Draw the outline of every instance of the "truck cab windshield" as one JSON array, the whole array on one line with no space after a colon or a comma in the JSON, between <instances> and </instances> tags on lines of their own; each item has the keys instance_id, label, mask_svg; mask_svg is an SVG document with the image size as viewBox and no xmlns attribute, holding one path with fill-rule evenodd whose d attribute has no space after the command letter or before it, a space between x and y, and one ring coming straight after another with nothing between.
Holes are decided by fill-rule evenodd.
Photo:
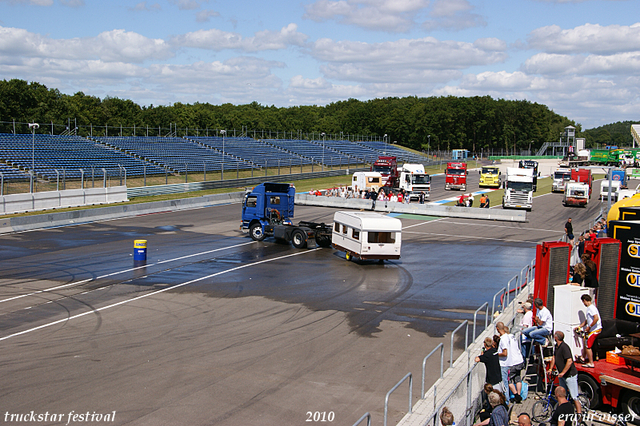
<instances>
[{"instance_id":1,"label":"truck cab windshield","mask_svg":"<svg viewBox=\"0 0 640 426\"><path fill-rule=\"evenodd\" d=\"M533 184L529 182L508 182L508 188L515 191L524 191L528 192L533 190Z\"/></svg>"},{"instance_id":2,"label":"truck cab windshield","mask_svg":"<svg viewBox=\"0 0 640 426\"><path fill-rule=\"evenodd\" d=\"M447 169L446 173L452 175L465 175L465 170L461 169Z\"/></svg>"},{"instance_id":3,"label":"truck cab windshield","mask_svg":"<svg viewBox=\"0 0 640 426\"><path fill-rule=\"evenodd\" d=\"M554 174L554 179L558 180L562 179L563 180L569 180L571 176L571 173L569 172L560 172L556 171Z\"/></svg>"},{"instance_id":4,"label":"truck cab windshield","mask_svg":"<svg viewBox=\"0 0 640 426\"><path fill-rule=\"evenodd\" d=\"M483 167L481 173L484 174L491 174L496 175L500 172L499 171L497 168L493 168Z\"/></svg>"},{"instance_id":5,"label":"truck cab windshield","mask_svg":"<svg viewBox=\"0 0 640 426\"><path fill-rule=\"evenodd\" d=\"M391 172L391 168L390 166L386 166L374 165L373 167L373 171L381 173L388 174Z\"/></svg>"},{"instance_id":6,"label":"truck cab windshield","mask_svg":"<svg viewBox=\"0 0 640 426\"><path fill-rule=\"evenodd\" d=\"M413 175L412 178L412 182L414 185L419 184L429 184L430 182L430 176L428 175Z\"/></svg>"}]
</instances>

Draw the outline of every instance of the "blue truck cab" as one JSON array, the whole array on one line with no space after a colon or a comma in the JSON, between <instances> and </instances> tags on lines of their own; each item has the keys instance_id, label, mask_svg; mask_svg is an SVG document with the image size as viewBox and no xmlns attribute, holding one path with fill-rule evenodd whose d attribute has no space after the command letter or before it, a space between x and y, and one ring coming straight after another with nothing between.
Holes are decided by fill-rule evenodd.
<instances>
[{"instance_id":1,"label":"blue truck cab","mask_svg":"<svg viewBox=\"0 0 640 426\"><path fill-rule=\"evenodd\" d=\"M295 187L287 183L262 183L246 193L243 201L241 231L248 232L251 238L256 241L261 241L272 235L277 241L290 242L297 248L307 247L308 240L315 240L316 244L322 247L329 247L331 243L331 226L323 223L307 222L302 221L295 226L291 220L294 215Z\"/></svg>"},{"instance_id":2,"label":"blue truck cab","mask_svg":"<svg viewBox=\"0 0 640 426\"><path fill-rule=\"evenodd\" d=\"M626 170L624 169L613 169L611 170L612 176L612 180L615 181L620 181L621 187L626 189L627 185L627 179Z\"/></svg>"},{"instance_id":3,"label":"blue truck cab","mask_svg":"<svg viewBox=\"0 0 640 426\"><path fill-rule=\"evenodd\" d=\"M250 232L251 237L255 240L260 241L266 237L268 232L265 228L274 224L286 224L291 225L291 219L294 214L295 188L286 183L262 183L257 186L251 191L246 193L243 201L242 214L242 223L241 228L243 232Z\"/></svg>"}]
</instances>

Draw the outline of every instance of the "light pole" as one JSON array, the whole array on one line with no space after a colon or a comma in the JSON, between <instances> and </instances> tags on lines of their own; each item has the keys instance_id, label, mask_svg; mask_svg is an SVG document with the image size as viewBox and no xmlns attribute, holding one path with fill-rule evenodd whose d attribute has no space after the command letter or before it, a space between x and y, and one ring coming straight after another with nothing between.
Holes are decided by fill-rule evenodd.
<instances>
[{"instance_id":1,"label":"light pole","mask_svg":"<svg viewBox=\"0 0 640 426\"><path fill-rule=\"evenodd\" d=\"M221 180L224 180L224 165L225 145L225 138L226 130L221 130L220 132L222 135L222 154L221 173Z\"/></svg>"},{"instance_id":2,"label":"light pole","mask_svg":"<svg viewBox=\"0 0 640 426\"><path fill-rule=\"evenodd\" d=\"M326 136L325 132L322 132L321 135L323 138L323 143L322 160L322 171L324 171L324 164L325 146L325 140Z\"/></svg>"},{"instance_id":3,"label":"light pole","mask_svg":"<svg viewBox=\"0 0 640 426\"><path fill-rule=\"evenodd\" d=\"M388 135L386 134L384 134L383 138L383 142L385 142L386 144L387 140Z\"/></svg>"},{"instance_id":4,"label":"light pole","mask_svg":"<svg viewBox=\"0 0 640 426\"><path fill-rule=\"evenodd\" d=\"M32 193L34 192L34 188L35 168L35 130L39 128L39 124L37 123L29 123L28 126L32 131L32 167L31 171L30 192Z\"/></svg>"}]
</instances>

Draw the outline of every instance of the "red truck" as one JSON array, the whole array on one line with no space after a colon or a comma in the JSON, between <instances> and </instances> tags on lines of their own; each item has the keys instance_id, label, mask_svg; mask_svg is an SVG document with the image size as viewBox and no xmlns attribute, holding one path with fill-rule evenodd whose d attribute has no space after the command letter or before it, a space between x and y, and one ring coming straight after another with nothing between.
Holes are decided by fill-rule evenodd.
<instances>
[{"instance_id":1,"label":"red truck","mask_svg":"<svg viewBox=\"0 0 640 426\"><path fill-rule=\"evenodd\" d=\"M590 199L591 197L593 185L593 177L590 169L571 169L571 180L576 182L585 183L589 186L589 193L588 195Z\"/></svg>"},{"instance_id":2,"label":"red truck","mask_svg":"<svg viewBox=\"0 0 640 426\"><path fill-rule=\"evenodd\" d=\"M370 171L379 172L382 176L382 186L389 187L393 188L397 187L398 179L397 158L394 156L380 156L373 164Z\"/></svg>"},{"instance_id":3,"label":"red truck","mask_svg":"<svg viewBox=\"0 0 640 426\"><path fill-rule=\"evenodd\" d=\"M462 162L449 162L446 169L445 174L445 190L454 189L460 189L466 192L467 186L467 164Z\"/></svg>"}]
</instances>

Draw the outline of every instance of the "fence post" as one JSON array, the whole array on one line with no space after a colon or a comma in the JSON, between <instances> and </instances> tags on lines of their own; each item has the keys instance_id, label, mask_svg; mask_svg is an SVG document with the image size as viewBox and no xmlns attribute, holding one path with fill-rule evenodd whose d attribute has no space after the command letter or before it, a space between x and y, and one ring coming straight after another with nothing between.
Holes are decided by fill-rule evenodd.
<instances>
[{"instance_id":1,"label":"fence post","mask_svg":"<svg viewBox=\"0 0 640 426\"><path fill-rule=\"evenodd\" d=\"M409 377L409 400L408 413L412 413L412 404L411 406L412 398L412 373L407 373L387 394L385 398L384 417L384 426L388 425L387 424L388 401L390 394L394 391Z\"/></svg>"},{"instance_id":2,"label":"fence post","mask_svg":"<svg viewBox=\"0 0 640 426\"><path fill-rule=\"evenodd\" d=\"M425 389L426 367L426 363L430 356L434 353L440 348L440 378L442 378L444 370L443 366L444 352L444 347L443 343L439 343L423 360L422 367L422 376L421 399L424 399L425 395Z\"/></svg>"},{"instance_id":3,"label":"fence post","mask_svg":"<svg viewBox=\"0 0 640 426\"><path fill-rule=\"evenodd\" d=\"M107 172L105 168L101 168L101 169L103 172L103 188L106 188L107 184L106 186L107 176ZM56 171L57 173L57 170Z\"/></svg>"},{"instance_id":4,"label":"fence post","mask_svg":"<svg viewBox=\"0 0 640 426\"><path fill-rule=\"evenodd\" d=\"M81 174L81 189L84 189L84 171L83 169L79 169L79 170Z\"/></svg>"}]
</instances>

